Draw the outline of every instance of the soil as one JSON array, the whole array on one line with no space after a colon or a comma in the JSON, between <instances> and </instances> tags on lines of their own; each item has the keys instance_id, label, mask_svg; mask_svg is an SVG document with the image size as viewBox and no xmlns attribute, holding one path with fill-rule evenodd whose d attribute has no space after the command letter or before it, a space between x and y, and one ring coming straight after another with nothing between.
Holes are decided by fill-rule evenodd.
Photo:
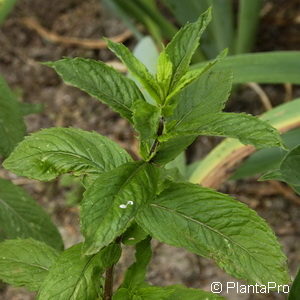
<instances>
[{"instance_id":1,"label":"soil","mask_svg":"<svg viewBox=\"0 0 300 300\"><path fill-rule=\"evenodd\" d=\"M128 123L120 118L106 106L88 96L77 89L64 85L52 70L40 64L39 61L58 60L64 56L73 57L77 56L108 61L115 60L114 56L106 49L90 50L79 47L64 46L52 43L40 37L36 32L29 29L21 22L23 17L34 17L45 27L61 35L83 38L96 39L102 36L111 37L126 31L124 25L106 10L98 0L55 0L49 1L29 0L20 0L13 13L0 30L0 72L13 88L20 90L22 94L22 102L43 103L45 109L42 113L26 117L28 132L34 132L46 127L61 126L66 127L71 126L88 130L94 130L113 139L131 152L135 152L136 144L134 133ZM254 177L248 180L225 183L221 190L228 193L247 204L267 220L276 233L288 258L291 274L294 276L300 263L300 243L294 242L299 240L300 228L300 215L299 206L276 191L275 187L269 183L257 183ZM210 290L210 284L215 281L225 282L237 280L227 275L210 261L189 253L182 249L172 247L153 241L154 256L148 274L149 283L158 285L185 284L190 287ZM299 1L273 0L265 3L255 51L290 50L300 50L299 30L300 26L300 8ZM22 186L45 208L59 228L67 247L82 240L79 230L78 207L66 203L66 193L70 190L56 181L47 184L17 177L1 169L0 176L11 179L17 184ZM241 87L228 105L227 110L236 111L244 111L255 114L260 114L263 110L257 94L247 87ZM204 156L221 139L204 137L198 140L188 151L188 161L193 161ZM34 294L21 289L4 286L0 293L0 300L34 300ZM285 89L281 86L267 85L263 86L273 105L281 103L285 95ZM266 295L245 295L233 293L225 295L230 300L285 299L283 295L274 294ZM116 283L120 283L122 279L122 270L132 261L132 250L125 250L117 270ZM137 42L131 37L126 43L132 48ZM300 89L295 86L293 98L300 96Z\"/></svg>"}]
</instances>

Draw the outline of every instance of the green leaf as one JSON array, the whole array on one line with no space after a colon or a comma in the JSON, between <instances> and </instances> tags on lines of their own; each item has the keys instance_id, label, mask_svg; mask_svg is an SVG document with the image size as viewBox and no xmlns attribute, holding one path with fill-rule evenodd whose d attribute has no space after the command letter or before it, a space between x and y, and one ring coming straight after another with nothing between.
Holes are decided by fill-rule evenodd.
<instances>
[{"instance_id":1,"label":"green leaf","mask_svg":"<svg viewBox=\"0 0 300 300\"><path fill-rule=\"evenodd\" d=\"M175 168L178 170L180 175L184 178L186 178L187 174L187 162L186 157L184 152L183 152L172 161L168 163L165 167L168 170Z\"/></svg>"},{"instance_id":2,"label":"green leaf","mask_svg":"<svg viewBox=\"0 0 300 300\"><path fill-rule=\"evenodd\" d=\"M216 65L216 70L221 71L225 71L229 70L233 72L233 83L246 83L250 82L265 83L289 83L300 84L300 78L299 74L300 64L300 51L274 51L270 52L247 54L229 56ZM204 63L192 65L192 69L202 67Z\"/></svg>"},{"instance_id":3,"label":"green leaf","mask_svg":"<svg viewBox=\"0 0 300 300\"><path fill-rule=\"evenodd\" d=\"M300 269L297 274L295 279L294 280L292 285L291 288L288 298L288 300L297 300L299 298L300 292Z\"/></svg>"},{"instance_id":4,"label":"green leaf","mask_svg":"<svg viewBox=\"0 0 300 300\"><path fill-rule=\"evenodd\" d=\"M105 269L116 263L119 259L121 252L120 246L115 244L106 247L96 254L91 256L82 256L82 244L78 244L68 249L60 255L56 262L51 268L49 273L41 287L37 299L44 300L78 300L76 299L85 300L98 299L101 295L101 286L103 282L103 277L101 276Z\"/></svg>"},{"instance_id":5,"label":"green leaf","mask_svg":"<svg viewBox=\"0 0 300 300\"><path fill-rule=\"evenodd\" d=\"M131 108L133 101L144 98L134 82L119 73L114 69L108 66L102 62L89 59L77 58L66 58L55 62L44 63L53 68L67 84L74 86L86 92L90 95L100 100L108 105L122 116L131 122L132 114Z\"/></svg>"},{"instance_id":6,"label":"green leaf","mask_svg":"<svg viewBox=\"0 0 300 300\"><path fill-rule=\"evenodd\" d=\"M239 139L243 144L251 144L258 148L271 147L281 147L282 144L280 135L278 131L266 122L259 119L253 116L245 114L227 113L221 113L209 114L199 117L192 113L191 113L188 118L185 118L184 122L178 123L172 128L168 130L169 134L168 133L161 137L162 141L166 140L171 137L184 135L188 136L201 135L230 137Z\"/></svg>"},{"instance_id":7,"label":"green leaf","mask_svg":"<svg viewBox=\"0 0 300 300\"><path fill-rule=\"evenodd\" d=\"M143 100L139 100L134 103L133 110L133 120L135 129L138 131L141 151L141 154L144 159L147 159L150 151L151 146L153 143L157 135L157 131L159 126L160 114L160 110L159 108L148 103ZM144 121L147 120L147 122Z\"/></svg>"},{"instance_id":8,"label":"green leaf","mask_svg":"<svg viewBox=\"0 0 300 300\"><path fill-rule=\"evenodd\" d=\"M0 279L9 284L15 286L25 287L30 290L34 291L38 290L45 279L51 266L56 260L59 255L57 251L45 244L31 239L19 239L15 240L7 240L1 243L0 244Z\"/></svg>"},{"instance_id":9,"label":"green leaf","mask_svg":"<svg viewBox=\"0 0 300 300\"><path fill-rule=\"evenodd\" d=\"M176 120L177 124L183 122L192 115L197 116L220 112L224 109L226 103L229 97L232 86L232 72L228 71L215 71L217 65L213 67L211 71L206 73L194 82L188 86L176 97L176 103L178 103L174 111L174 114L168 118L168 122Z\"/></svg>"},{"instance_id":10,"label":"green leaf","mask_svg":"<svg viewBox=\"0 0 300 300\"><path fill-rule=\"evenodd\" d=\"M208 178L217 178L220 174L220 166L225 166L229 164L231 169L238 161L232 161L232 157L239 153L244 153L244 155L255 150L240 143L238 140L229 138L222 142L216 147L200 162L198 162L190 176L189 181L195 183L206 184L211 180ZM300 99L295 99L295 100L287 102L272 109L260 116L260 119L266 121L279 131L284 132L290 128L294 128L298 126L300 120L299 115L300 103ZM226 176L221 175L221 178L217 179L217 186L222 182L219 182L225 180Z\"/></svg>"},{"instance_id":11,"label":"green leaf","mask_svg":"<svg viewBox=\"0 0 300 300\"><path fill-rule=\"evenodd\" d=\"M133 219L139 208L155 196L157 185L158 169L152 165L144 162L133 162L121 166L109 172L100 175L84 194L84 198L81 205L81 229L85 239L83 249L86 255L95 253L105 246L109 244L123 232Z\"/></svg>"},{"instance_id":12,"label":"green leaf","mask_svg":"<svg viewBox=\"0 0 300 300\"><path fill-rule=\"evenodd\" d=\"M172 294L173 290L167 290L162 287L154 286L147 286L149 287L140 288L136 290L134 290L134 296L131 298L129 299L140 300L164 300L168 299L171 294Z\"/></svg>"},{"instance_id":13,"label":"green leaf","mask_svg":"<svg viewBox=\"0 0 300 300\"><path fill-rule=\"evenodd\" d=\"M234 180L258 175L268 171L268 170L279 169L280 164L286 153L286 151L282 149L278 148L266 148L258 151L245 160L242 164L237 170L231 178L231 179L235 179ZM282 134L282 139L285 145L290 149L294 148L299 144L300 136L300 127Z\"/></svg>"},{"instance_id":14,"label":"green leaf","mask_svg":"<svg viewBox=\"0 0 300 300\"><path fill-rule=\"evenodd\" d=\"M159 56L158 58L157 67L156 79L161 88L162 92L163 99L165 99L168 94L172 78L173 72L173 65L171 60L168 55L165 51L162 51Z\"/></svg>"},{"instance_id":15,"label":"green leaf","mask_svg":"<svg viewBox=\"0 0 300 300\"><path fill-rule=\"evenodd\" d=\"M271 281L280 284L285 284L290 281L287 273L286 258L272 231L263 219L245 205L226 195L197 185L186 183L174 183L146 206L138 213L136 220L143 229L158 240L177 247L183 247L196 254L215 260L217 264L232 276L245 279L252 283L265 284ZM255 238L252 237L255 231Z\"/></svg>"},{"instance_id":16,"label":"green leaf","mask_svg":"<svg viewBox=\"0 0 300 300\"><path fill-rule=\"evenodd\" d=\"M296 194L300 195L300 186L298 185L290 185L290 186L294 191Z\"/></svg>"},{"instance_id":17,"label":"green leaf","mask_svg":"<svg viewBox=\"0 0 300 300\"><path fill-rule=\"evenodd\" d=\"M297 146L288 153L284 158L280 166L280 170L285 181L293 185L300 185L300 146Z\"/></svg>"},{"instance_id":18,"label":"green leaf","mask_svg":"<svg viewBox=\"0 0 300 300\"><path fill-rule=\"evenodd\" d=\"M134 47L133 52L134 56L141 62L144 64L151 74L155 74L156 73L157 65L157 61L159 54L156 44L150 36L146 36L140 40L138 44ZM149 103L154 105L156 103L152 96L151 96L143 86L139 80L129 72L128 77L134 81L143 95L146 101Z\"/></svg>"},{"instance_id":19,"label":"green leaf","mask_svg":"<svg viewBox=\"0 0 300 300\"><path fill-rule=\"evenodd\" d=\"M211 11L209 8L205 13L201 15L195 23L190 23L181 28L173 38L164 51L169 57L172 63L173 67L173 76L172 81L171 88L175 86L180 78L188 71L191 60L195 52L199 45L199 41L200 37L204 31L211 19Z\"/></svg>"},{"instance_id":20,"label":"green leaf","mask_svg":"<svg viewBox=\"0 0 300 300\"><path fill-rule=\"evenodd\" d=\"M124 233L122 236L122 243L126 245L135 245L140 242L146 238L148 234L135 222L133 222Z\"/></svg>"},{"instance_id":21,"label":"green leaf","mask_svg":"<svg viewBox=\"0 0 300 300\"><path fill-rule=\"evenodd\" d=\"M289 184L297 193L299 193L300 183L300 146L296 146L296 147L287 153L282 160L279 166L279 168L272 170L270 170L265 174L258 179L262 181L267 180L277 180L282 181Z\"/></svg>"},{"instance_id":22,"label":"green leaf","mask_svg":"<svg viewBox=\"0 0 300 300\"><path fill-rule=\"evenodd\" d=\"M284 181L285 183L285 180L283 176L283 175L280 170L275 169L275 170L268 171L267 173L261 176L258 180L259 181L273 180Z\"/></svg>"},{"instance_id":23,"label":"green leaf","mask_svg":"<svg viewBox=\"0 0 300 300\"><path fill-rule=\"evenodd\" d=\"M132 291L128 289L124 288L119 289L113 297L113 300L180 300L184 299L193 300L220 300L226 298L208 292L196 289L192 289L179 285L173 285L165 287L153 286L149 286L141 288L138 288Z\"/></svg>"},{"instance_id":24,"label":"green leaf","mask_svg":"<svg viewBox=\"0 0 300 300\"><path fill-rule=\"evenodd\" d=\"M115 300L132 300L132 297L129 290L125 288L120 288L120 290L119 288L113 296L112 299Z\"/></svg>"},{"instance_id":25,"label":"green leaf","mask_svg":"<svg viewBox=\"0 0 300 300\"><path fill-rule=\"evenodd\" d=\"M127 270L125 276L125 278L121 286L123 288L127 288L131 290L144 284L148 265L149 265L152 256L151 243L151 238L149 237L147 238L136 245L135 261Z\"/></svg>"},{"instance_id":26,"label":"green leaf","mask_svg":"<svg viewBox=\"0 0 300 300\"><path fill-rule=\"evenodd\" d=\"M221 111L224 107L229 96L232 84L232 75L230 71L222 72L216 72L214 66L212 71L206 73L194 82L181 91L178 95L173 98L171 105L176 104L173 115L167 118L166 126L171 127L182 122L183 122L191 116L200 116ZM184 137L175 137L167 141L161 143L157 153L153 160L154 161L160 163L165 163L171 161L189 146L193 142L197 135L193 137L188 136Z\"/></svg>"},{"instance_id":27,"label":"green leaf","mask_svg":"<svg viewBox=\"0 0 300 300\"><path fill-rule=\"evenodd\" d=\"M233 11L232 0L205 0L201 1L197 0L189 0L187 3L181 0L163 0L169 6L175 17L181 24L185 24L187 22L192 22L196 20L200 14L204 12L210 6L212 6L212 21L209 25L204 35L201 43L201 47L206 56L210 58L215 56L219 51L229 47L232 43L234 32L234 28L233 23L234 19L232 9Z\"/></svg>"},{"instance_id":28,"label":"green leaf","mask_svg":"<svg viewBox=\"0 0 300 300\"><path fill-rule=\"evenodd\" d=\"M5 80L0 75L0 155L7 157L16 145L18 143L23 139L26 130L19 104L14 93L10 89Z\"/></svg>"},{"instance_id":29,"label":"green leaf","mask_svg":"<svg viewBox=\"0 0 300 300\"><path fill-rule=\"evenodd\" d=\"M160 87L156 81L154 77L148 70L143 63L138 60L130 51L127 47L120 43L115 43L107 39L108 48L115 53L120 60L126 65L133 76L137 78L149 93L153 97L157 103L161 103L160 92Z\"/></svg>"},{"instance_id":30,"label":"green leaf","mask_svg":"<svg viewBox=\"0 0 300 300\"><path fill-rule=\"evenodd\" d=\"M225 49L225 50L221 52L215 60L209 62L202 67L194 70L191 70L185 73L178 81L175 86L173 86L166 99L166 104L175 96L185 88L193 82L203 76L203 74L213 67L216 63L226 57L227 53L227 49Z\"/></svg>"},{"instance_id":31,"label":"green leaf","mask_svg":"<svg viewBox=\"0 0 300 300\"><path fill-rule=\"evenodd\" d=\"M131 160L128 153L111 140L94 132L89 132L78 129L68 128L52 128L45 129L31 135L18 145L9 158L5 160L4 167L19 175L43 181L49 181L64 173L72 173L75 175L90 175L94 176L113 169L118 166Z\"/></svg>"},{"instance_id":32,"label":"green leaf","mask_svg":"<svg viewBox=\"0 0 300 300\"><path fill-rule=\"evenodd\" d=\"M152 161L159 164L165 164L173 160L181 153L194 141L197 136L195 135L193 136L175 136L174 138L170 138L169 140L165 142L161 142L158 147L156 155L153 157Z\"/></svg>"},{"instance_id":33,"label":"green leaf","mask_svg":"<svg viewBox=\"0 0 300 300\"><path fill-rule=\"evenodd\" d=\"M173 290L168 290L162 287L154 286L149 286L151 285L148 286L139 288L131 290L125 288L121 288L114 294L113 299L114 300L164 300L169 299L169 297L173 292Z\"/></svg>"},{"instance_id":34,"label":"green leaf","mask_svg":"<svg viewBox=\"0 0 300 300\"><path fill-rule=\"evenodd\" d=\"M0 179L0 232L6 239L25 238L31 238L42 241L55 248L59 249L63 249L63 243L60 235L56 227L54 226L49 217L41 207L21 188L15 185L8 180Z\"/></svg>"},{"instance_id":35,"label":"green leaf","mask_svg":"<svg viewBox=\"0 0 300 300\"><path fill-rule=\"evenodd\" d=\"M171 300L180 300L184 299L193 300L217 300L226 299L218 295L198 289L186 288L185 286L177 285L170 285L172 286L164 287L165 292L166 291L173 291L173 293L166 299Z\"/></svg>"}]
</instances>

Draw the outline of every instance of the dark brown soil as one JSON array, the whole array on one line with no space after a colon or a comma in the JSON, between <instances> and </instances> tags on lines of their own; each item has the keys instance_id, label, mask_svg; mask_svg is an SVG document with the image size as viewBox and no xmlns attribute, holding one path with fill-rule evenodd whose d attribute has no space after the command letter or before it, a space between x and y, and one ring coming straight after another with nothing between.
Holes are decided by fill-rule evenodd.
<instances>
[{"instance_id":1,"label":"dark brown soil","mask_svg":"<svg viewBox=\"0 0 300 300\"><path fill-rule=\"evenodd\" d=\"M94 130L115 140L130 151L137 149L134 134L128 123L120 118L106 106L74 88L64 85L53 71L39 63L40 61L57 60L65 56L73 57L78 56L106 61L115 59L113 55L105 49L99 50L89 50L78 47L63 46L46 41L35 32L27 28L20 20L24 17L34 17L45 27L61 35L85 38L111 37L123 32L126 28L103 8L99 0L54 0L50 1L28 0L20 0L14 12L0 30L0 73L5 76L11 86L22 91L22 101L34 103L43 103L45 107L42 113L26 117L28 132L34 132L42 128L57 126L71 126L89 130ZM269 222L279 238L288 257L291 272L294 276L300 263L300 243L298 243L300 231L300 214L299 207L279 193L273 192L274 187L268 183L258 183L252 179L244 181L226 183L221 190L233 195L254 209ZM180 283L210 291L210 284L215 281L235 281L218 268L210 261L176 248L154 242L154 255L148 275L150 283L158 285L167 285ZM300 8L299 1L274 0L266 1L256 47L258 51L285 50L300 50L299 32L300 20ZM60 229L67 248L81 240L78 223L78 208L68 205L64 199L67 188L63 187L56 181L46 184L17 177L1 169L0 175L10 179L27 189L40 204L49 212ZM257 114L263 111L259 98L250 88L243 87L231 101L228 110L237 111L245 111ZM190 150L188 160L192 161L205 155L220 139L201 138ZM34 294L21 289L6 287L0 295L1 300L26 300L34 299ZM264 87L274 105L282 102L285 92L284 87L268 85ZM238 295L232 292L227 299L286 299L276 294L268 295ZM131 251L125 251L118 270L122 270L131 259ZM293 97L300 96L299 89L295 88ZM133 46L136 42L131 38L126 44ZM119 283L122 277L120 272L116 277Z\"/></svg>"}]
</instances>

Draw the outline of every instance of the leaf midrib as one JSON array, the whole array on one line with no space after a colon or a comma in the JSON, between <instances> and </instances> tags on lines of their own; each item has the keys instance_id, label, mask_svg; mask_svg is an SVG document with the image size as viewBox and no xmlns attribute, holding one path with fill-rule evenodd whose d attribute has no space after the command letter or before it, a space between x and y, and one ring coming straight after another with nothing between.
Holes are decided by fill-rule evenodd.
<instances>
[{"instance_id":1,"label":"leaf midrib","mask_svg":"<svg viewBox=\"0 0 300 300\"><path fill-rule=\"evenodd\" d=\"M267 270L269 270L269 268L263 264L245 248L241 245L235 241L225 235L221 232L215 229L208 225L190 217L182 213L164 206L159 205L154 203L150 203L149 205L155 207L160 208L167 211L171 212L183 217L184 218L191 221L212 231L219 235L223 238L236 245L244 251L253 259L257 262L261 264Z\"/></svg>"},{"instance_id":2,"label":"leaf midrib","mask_svg":"<svg viewBox=\"0 0 300 300\"><path fill-rule=\"evenodd\" d=\"M42 269L42 270L49 271L49 268L48 268L44 266L35 264L27 262L20 261L15 259L9 258L6 260L13 262L21 264L28 266L30 266ZM1 256L0 258L1 260Z\"/></svg>"},{"instance_id":3,"label":"leaf midrib","mask_svg":"<svg viewBox=\"0 0 300 300\"><path fill-rule=\"evenodd\" d=\"M70 152L64 151L49 150L47 151L41 151L40 153L36 153L29 155L21 157L23 158L11 160L10 163L13 162L17 162L21 160L36 156L41 156L44 154L59 154L76 157L77 158L91 162L93 166L102 171L104 170L104 166L99 165L98 163L94 161L89 158L82 155L82 156L78 154Z\"/></svg>"},{"instance_id":4,"label":"leaf midrib","mask_svg":"<svg viewBox=\"0 0 300 300\"><path fill-rule=\"evenodd\" d=\"M103 92L103 90L96 89L92 87L93 92L92 93L86 90L86 89L74 84L70 81L65 81L65 83L67 83L80 89L91 95L99 100L103 100L101 96L99 98L99 94L101 94L108 99L111 99L109 100L109 101L105 100L106 101L109 103L110 100L114 102L124 108L129 113L131 113L130 106L128 107L117 98L111 94L112 95L108 95L108 94ZM72 63L75 70L79 79L81 77L78 71L78 70L77 66L74 65L74 61L72 59ZM127 85L126 80L122 79L124 78L118 78L119 81L121 79L122 83L126 86ZM132 104L132 98L131 100L129 96L128 98L130 100ZM60 74L63 78L62 73L60 73ZM113 67L112 70L114 71Z\"/></svg>"}]
</instances>

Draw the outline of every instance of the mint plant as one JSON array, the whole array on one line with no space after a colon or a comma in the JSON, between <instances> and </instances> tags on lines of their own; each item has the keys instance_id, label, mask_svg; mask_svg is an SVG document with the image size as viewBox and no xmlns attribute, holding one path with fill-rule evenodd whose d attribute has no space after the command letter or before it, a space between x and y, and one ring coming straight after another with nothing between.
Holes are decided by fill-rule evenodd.
<instances>
[{"instance_id":1,"label":"mint plant","mask_svg":"<svg viewBox=\"0 0 300 300\"><path fill-rule=\"evenodd\" d=\"M232 75L229 71L216 71L214 67L226 54L226 50L213 61L196 70L190 70L189 66L194 53L198 47L200 37L210 20L212 14L209 10L195 22L185 25L160 54L156 74L152 74L124 45L107 41L109 47L123 62L141 85L141 90L134 81L124 76L102 62L80 58L67 58L46 64L54 69L66 83L77 87L105 103L131 123L137 132L140 145L140 161L134 161L126 151L109 139L97 133L73 128L56 128L44 129L25 138L5 161L4 166L15 174L42 181L49 181L65 173L81 178L85 191L80 206L80 223L84 241L64 251L55 250L40 241L31 239L6 241L0 244L0 279L16 286L24 286L38 293L37 299L81 299L222 299L218 296L210 293L181 286L159 287L145 283L146 271L151 259L151 238L178 247L182 247L196 254L214 260L226 273L251 283L266 284L271 281L282 285L290 282L286 265L286 259L274 234L265 221L244 204L225 194L187 182L167 164L173 160L200 135L211 135L231 137L258 148L273 147L284 147L279 134L271 125L251 115L222 112L231 89ZM136 248L136 260L125 273L123 283L113 292L113 281L114 267L121 255L121 244ZM183 100L197 91L197 97L191 97L188 102Z\"/></svg>"}]
</instances>

